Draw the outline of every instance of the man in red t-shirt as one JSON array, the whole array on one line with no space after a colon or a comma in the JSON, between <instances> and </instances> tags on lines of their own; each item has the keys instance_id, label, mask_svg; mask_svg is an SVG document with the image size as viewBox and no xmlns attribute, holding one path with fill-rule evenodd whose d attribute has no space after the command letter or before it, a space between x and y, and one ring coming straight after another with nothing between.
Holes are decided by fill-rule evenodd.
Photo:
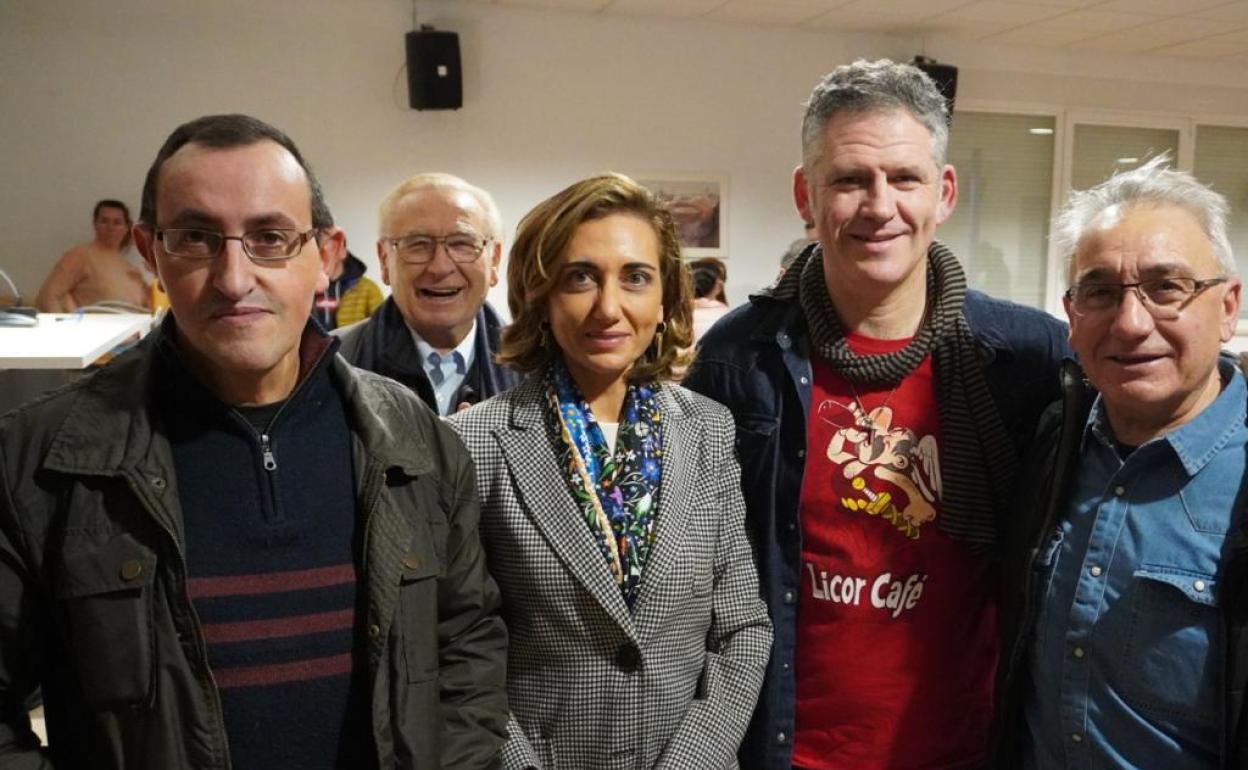
<instances>
[{"instance_id":1,"label":"man in red t-shirt","mask_svg":"<svg viewBox=\"0 0 1248 770\"><path fill-rule=\"evenodd\" d=\"M996 543L997 519L1006 509L1019 458L1041 409L1058 395L1057 367L1067 350L1065 326L1047 314L970 292L955 255L934 240L936 228L950 216L959 195L955 170L945 162L949 107L934 83L917 68L884 60L843 66L824 77L812 93L803 124L803 161L793 177L799 214L816 225L818 238L769 290L721 321L704 339L688 385L729 405L737 419L744 491L776 637L767 682L739 757L746 770L948 770L981 767L987 759L998 651Z\"/></svg>"}]
</instances>

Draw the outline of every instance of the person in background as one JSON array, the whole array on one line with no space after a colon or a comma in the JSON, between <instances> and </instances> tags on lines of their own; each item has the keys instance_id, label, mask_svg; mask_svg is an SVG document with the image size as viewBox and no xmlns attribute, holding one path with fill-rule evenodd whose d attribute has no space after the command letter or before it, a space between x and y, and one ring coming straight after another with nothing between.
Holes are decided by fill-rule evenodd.
<instances>
[{"instance_id":1,"label":"person in background","mask_svg":"<svg viewBox=\"0 0 1248 770\"><path fill-rule=\"evenodd\" d=\"M413 176L396 187L381 203L377 251L384 281L393 293L369 319L336 331L343 341L342 354L353 364L395 379L411 389L442 416L516 386L521 376L495 361L502 322L486 300L488 289L497 283L502 252L501 221L496 204L487 192L450 174L428 173Z\"/></svg>"},{"instance_id":2,"label":"person in background","mask_svg":"<svg viewBox=\"0 0 1248 770\"><path fill-rule=\"evenodd\" d=\"M471 459L448 427L404 386L348 365L310 315L313 294L326 286L320 249L333 228L317 179L288 135L248 115L213 115L182 124L166 139L147 173L135 243L166 289L172 307L157 330L109 365L55 394L6 414L0 422L0 766L7 768L239 768L483 770L494 766L506 727L506 630L498 614L500 593L485 569ZM32 733L23 701L41 685L50 744L42 749Z\"/></svg>"},{"instance_id":3,"label":"person in background","mask_svg":"<svg viewBox=\"0 0 1248 770\"><path fill-rule=\"evenodd\" d=\"M316 293L313 308L314 317L327 331L349 325L368 318L385 301L380 287L365 275L367 266L347 249L345 238L328 240L332 246L322 251L325 256L324 270L329 279L329 284L325 291Z\"/></svg>"},{"instance_id":4,"label":"person in background","mask_svg":"<svg viewBox=\"0 0 1248 770\"><path fill-rule=\"evenodd\" d=\"M128 207L119 200L105 199L97 202L93 211L94 240L74 247L62 255L39 290L35 303L41 312L58 313L69 312L104 301L118 302L141 310L151 308L151 286L142 271L127 261L122 253L130 246L132 221Z\"/></svg>"},{"instance_id":5,"label":"person in background","mask_svg":"<svg viewBox=\"0 0 1248 770\"><path fill-rule=\"evenodd\" d=\"M711 258L697 260L689 264L693 288L693 335L695 345L717 320L727 313L730 308L725 295L726 267L722 260Z\"/></svg>"},{"instance_id":6,"label":"person in background","mask_svg":"<svg viewBox=\"0 0 1248 770\"><path fill-rule=\"evenodd\" d=\"M1070 321L1070 341L1080 361L1064 371L1062 400L1046 412L1023 476L1007 542L1003 629L1005 644L999 694L1006 717L999 767L1034 770L1077 767L1184 770L1248 767L1248 728L1244 720L1244 683L1248 677L1248 541L1245 482L1248 472L1248 386L1234 356L1219 354L1238 323L1242 288L1228 234L1227 199L1159 158L1072 196L1057 218L1053 243L1068 265L1064 306Z\"/></svg>"},{"instance_id":7,"label":"person in background","mask_svg":"<svg viewBox=\"0 0 1248 770\"><path fill-rule=\"evenodd\" d=\"M503 768L602 770L616 767L715 770L736 767L735 753L758 694L772 637L746 532L731 418L726 408L665 381L691 336L689 285L671 215L644 187L621 175L603 175L579 181L535 207L521 222L508 267L508 300L515 322L504 332L501 360L528 374L519 387L449 418L476 461L488 562L502 589L509 632L508 691L513 716L503 754Z\"/></svg>"},{"instance_id":8,"label":"person in background","mask_svg":"<svg viewBox=\"0 0 1248 770\"><path fill-rule=\"evenodd\" d=\"M817 241L817 233L815 225L807 220L804 224L805 236L793 241L782 255L776 280L779 281L787 270L809 246Z\"/></svg>"},{"instance_id":9,"label":"person in background","mask_svg":"<svg viewBox=\"0 0 1248 770\"><path fill-rule=\"evenodd\" d=\"M1065 325L1046 313L969 291L957 257L933 239L957 201L957 176L946 160L948 105L931 79L910 64L859 61L826 74L811 95L802 124L803 163L794 173L794 198L803 220L817 224L818 243L802 253L776 285L730 313L704 337L686 385L729 406L735 417L744 492L776 638L762 697L740 755L745 770L886 770L981 767L988 757L998 650L998 527L1007 518L1020 455L1031 440L1039 414L1058 392L1057 370L1067 350Z\"/></svg>"}]
</instances>

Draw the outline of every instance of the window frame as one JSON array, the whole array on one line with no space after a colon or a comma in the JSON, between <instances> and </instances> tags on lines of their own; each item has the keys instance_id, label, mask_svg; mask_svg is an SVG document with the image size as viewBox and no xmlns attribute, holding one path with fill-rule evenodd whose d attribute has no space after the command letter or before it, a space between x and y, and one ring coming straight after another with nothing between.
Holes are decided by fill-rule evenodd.
<instances>
[{"instance_id":1,"label":"window frame","mask_svg":"<svg viewBox=\"0 0 1248 770\"><path fill-rule=\"evenodd\" d=\"M1193 113L1189 114L1061 107L1043 103L966 98L957 100L954 113L969 112L1043 116L1054 121L1052 186L1050 192L1050 237L1045 249L1043 309L1060 319L1066 320L1061 300L1064 290L1064 259L1055 253L1052 238L1052 220L1070 192L1073 175L1074 133L1076 125L1101 125L1178 131L1179 140L1175 168L1192 172L1195 160L1197 127L1206 126L1248 129L1248 116L1213 113ZM1234 342L1248 349L1248 316L1238 319Z\"/></svg>"}]
</instances>

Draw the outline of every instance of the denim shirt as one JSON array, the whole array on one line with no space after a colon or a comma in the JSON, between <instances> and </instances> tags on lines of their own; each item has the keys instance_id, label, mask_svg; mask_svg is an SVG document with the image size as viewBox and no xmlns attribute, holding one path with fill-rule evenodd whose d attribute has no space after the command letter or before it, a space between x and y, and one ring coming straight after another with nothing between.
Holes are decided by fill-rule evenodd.
<instances>
[{"instance_id":1,"label":"denim shirt","mask_svg":"<svg viewBox=\"0 0 1248 770\"><path fill-rule=\"evenodd\" d=\"M796 688L794 667L797 631L797 590L801 576L801 530L798 516L807 445L806 434L812 384L809 335L799 305L761 293L720 320L700 342L697 357L684 385L729 406L736 423L736 447L742 470L742 485L747 507L747 524L759 564L761 588L772 618L775 636L762 694L738 757L743 770L790 770ZM1060 395L1058 372L1062 359L1069 356L1066 325L1044 312L968 290L963 310L980 354L989 390L1008 433L1015 438L1021 457L1034 434L1040 412Z\"/></svg>"},{"instance_id":2,"label":"denim shirt","mask_svg":"<svg viewBox=\"0 0 1248 770\"><path fill-rule=\"evenodd\" d=\"M1145 444L1121 460L1099 396L1084 431L1081 460L1068 515L1063 518L1037 564L1040 611L1031 660L1033 687L1024 704L1028 735L1023 738L1024 768L1166 768L1172 770L1220 768L1222 752L1222 624L1218 608L1220 565L1227 535L1241 501L1248 433L1245 422L1248 391L1243 376L1225 360L1219 365L1225 386L1217 399L1190 422Z\"/></svg>"}]
</instances>

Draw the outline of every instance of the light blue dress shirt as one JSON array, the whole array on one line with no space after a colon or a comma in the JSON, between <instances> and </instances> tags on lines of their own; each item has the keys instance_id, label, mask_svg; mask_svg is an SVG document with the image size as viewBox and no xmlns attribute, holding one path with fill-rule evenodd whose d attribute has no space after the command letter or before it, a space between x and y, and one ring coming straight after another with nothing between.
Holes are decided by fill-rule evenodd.
<instances>
[{"instance_id":1,"label":"light blue dress shirt","mask_svg":"<svg viewBox=\"0 0 1248 770\"><path fill-rule=\"evenodd\" d=\"M452 403L474 361L476 321L456 348L446 353L440 353L431 346L414 330L410 330L422 364L431 384L438 407L439 414L444 416L450 414L458 404Z\"/></svg>"},{"instance_id":2,"label":"light blue dress shirt","mask_svg":"<svg viewBox=\"0 0 1248 770\"><path fill-rule=\"evenodd\" d=\"M1245 501L1248 389L1239 371L1225 357L1218 363L1225 386L1217 399L1190 422L1137 448L1122 461L1098 396L1083 435L1081 465L1073 491L1070 513L1057 527L1037 566L1040 609L1030 664L1033 689L1026 703L1025 769L1030 770L1116 768L1203 770L1220 767L1223 741L1223 625L1218 607L1220 564L1224 541Z\"/></svg>"}]
</instances>

